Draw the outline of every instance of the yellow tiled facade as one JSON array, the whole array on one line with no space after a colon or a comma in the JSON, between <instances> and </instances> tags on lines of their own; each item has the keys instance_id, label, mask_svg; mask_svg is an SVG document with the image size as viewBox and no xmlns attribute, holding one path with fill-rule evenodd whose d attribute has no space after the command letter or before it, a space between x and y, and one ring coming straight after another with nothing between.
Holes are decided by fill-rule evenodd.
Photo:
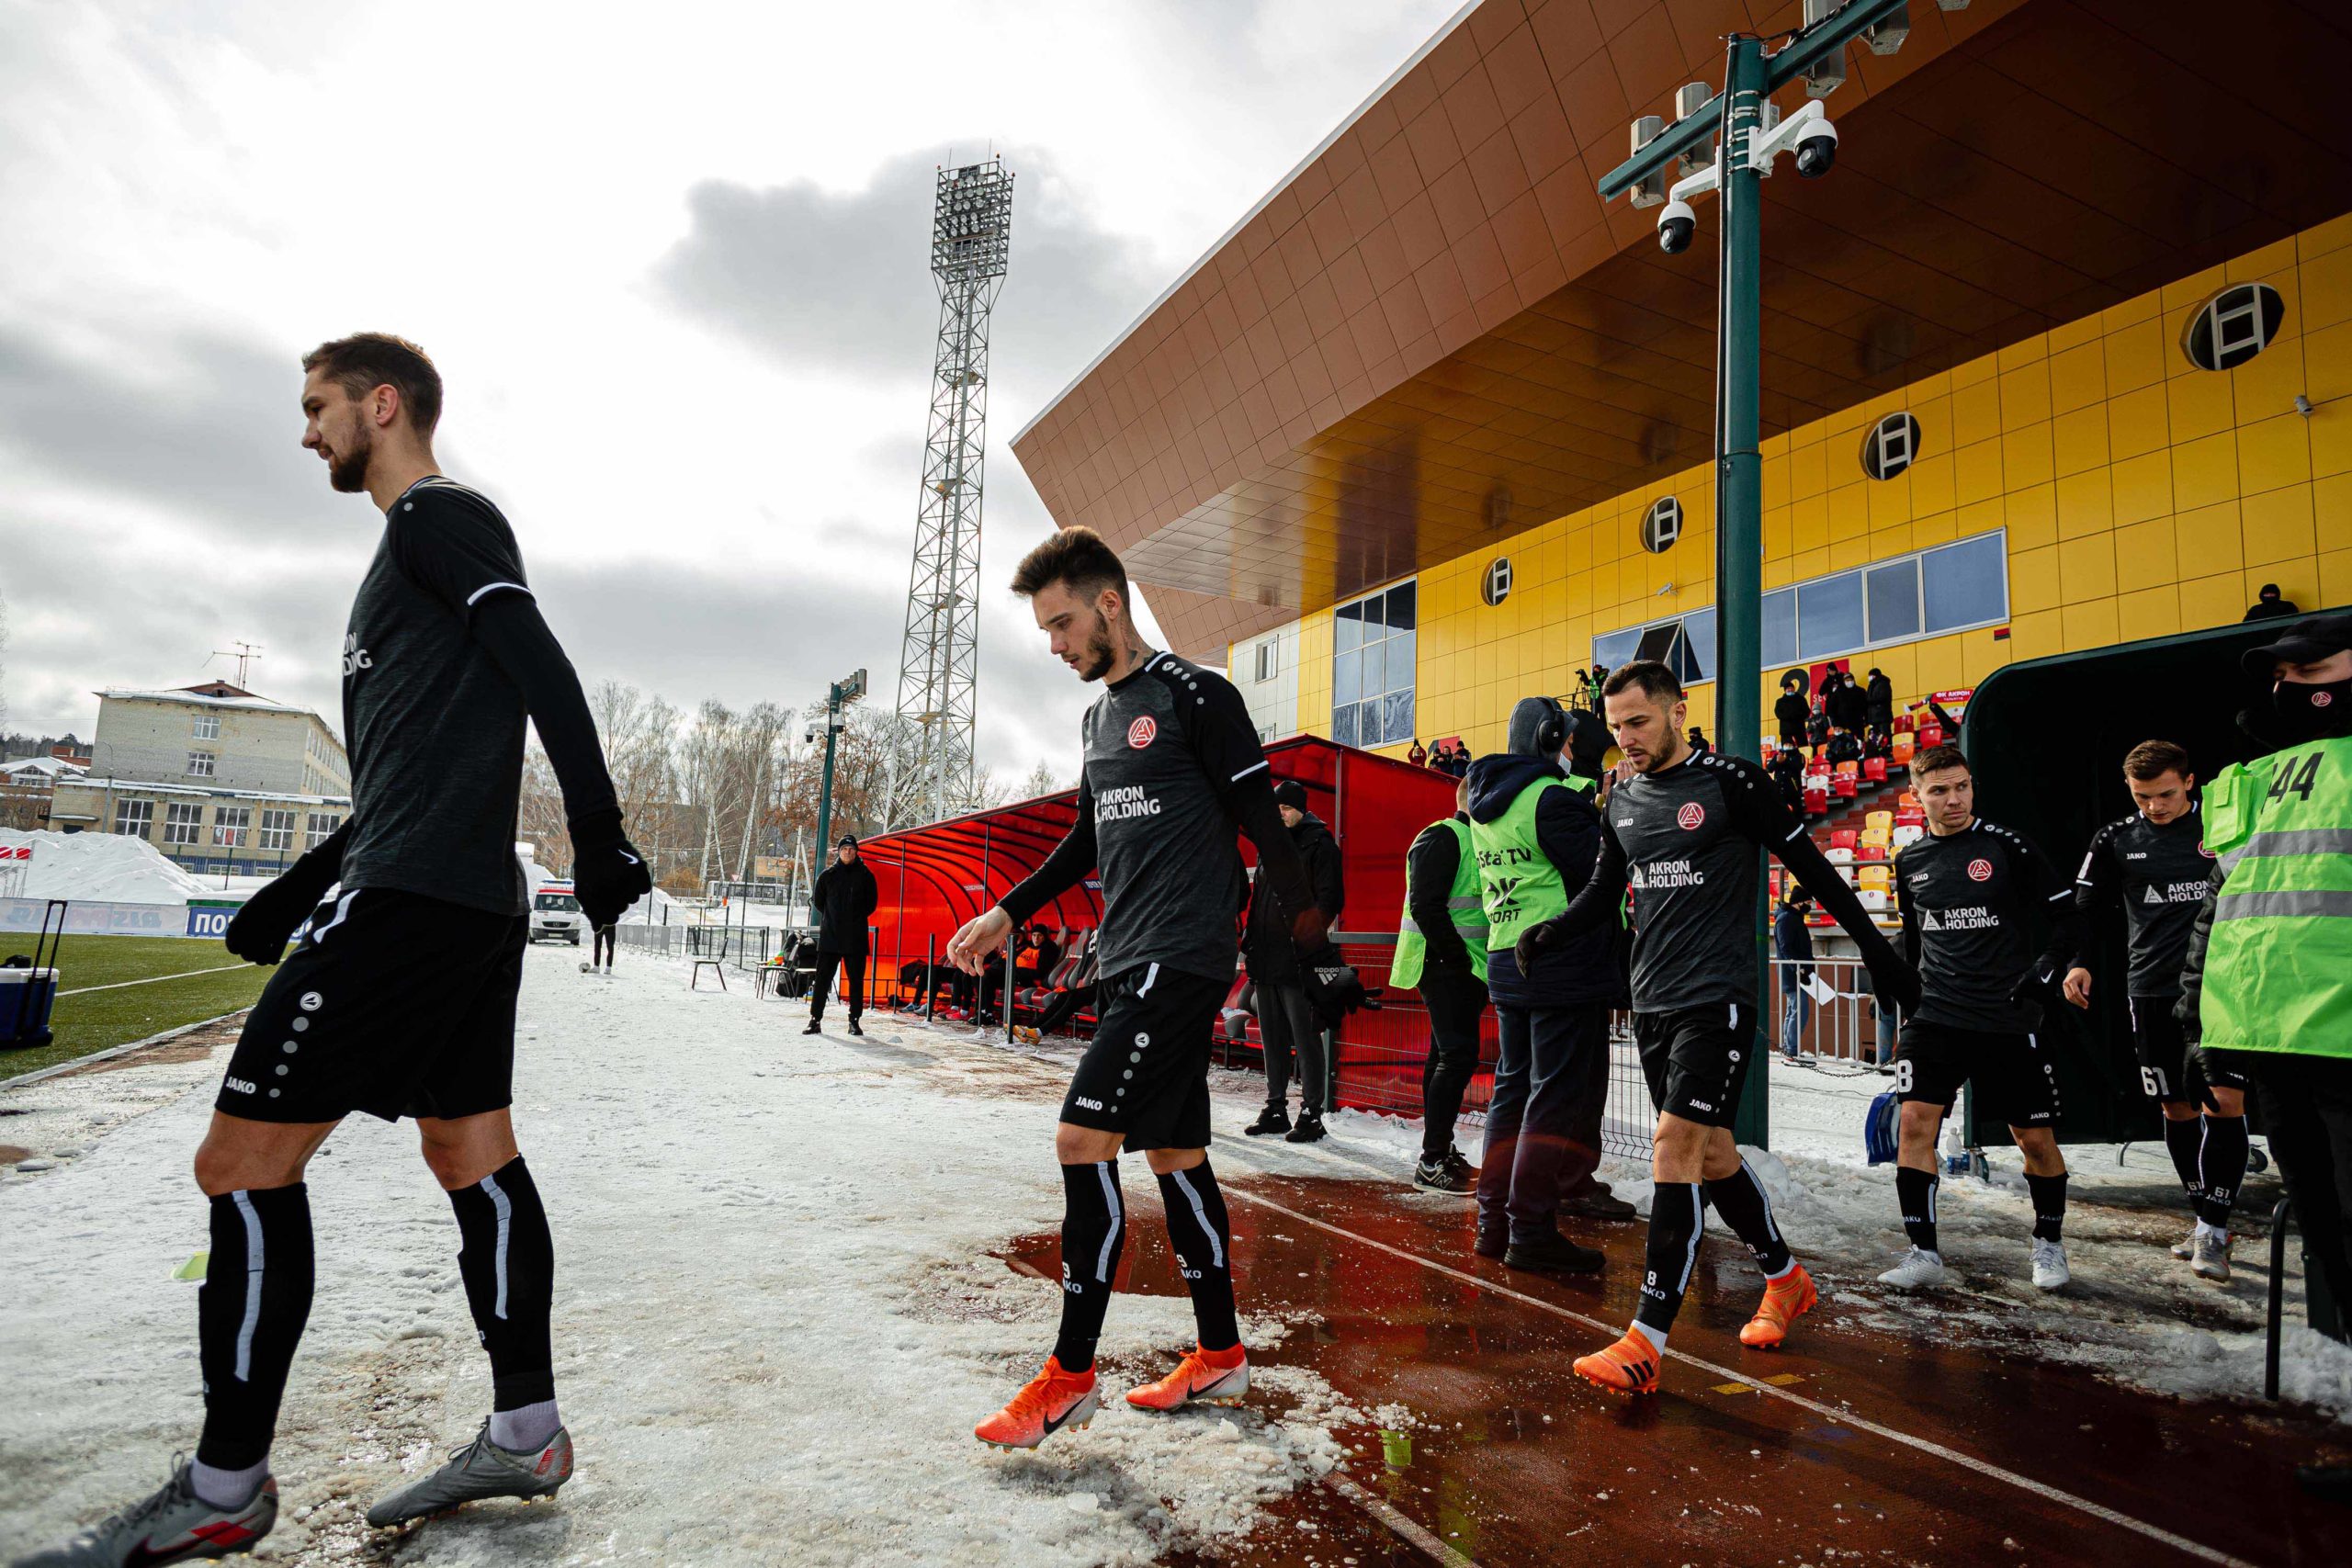
<instances>
[{"instance_id":1,"label":"yellow tiled facade","mask_svg":"<svg viewBox=\"0 0 2352 1568\"><path fill-rule=\"evenodd\" d=\"M1899 696L1978 682L2002 663L2238 620L2266 581L2307 610L2352 604L2352 214L1764 443L1764 584L1768 589L2006 529L2009 612L2005 640L1993 626L1871 649L1852 660L1884 669ZM1656 485L1536 527L1419 574L1416 728L1422 741L1459 734L1478 752L1498 748L1510 705L1525 694L1566 692L1597 636L1713 604L1715 534L1712 465L1702 463ZM2281 296L2285 317L2267 348L2232 371L2199 370L2181 347L2187 324L2217 290L2239 282L2266 282ZM1296 728L1329 732L1333 615L1327 607L1298 622ZM1894 479L1870 480L1860 465L1864 434L1886 413L1909 411L1920 424L1919 457ZM1661 495L1678 496L1686 514L1680 539L1661 555L1641 547L1639 519ZM1513 589L1499 606L1481 602L1481 576L1498 554L1512 561ZM1692 717L1712 728L1713 685L1693 690ZM1233 645L1231 669L1243 673L1252 642ZM1777 666L1767 668L1763 710L1769 716Z\"/></svg>"}]
</instances>

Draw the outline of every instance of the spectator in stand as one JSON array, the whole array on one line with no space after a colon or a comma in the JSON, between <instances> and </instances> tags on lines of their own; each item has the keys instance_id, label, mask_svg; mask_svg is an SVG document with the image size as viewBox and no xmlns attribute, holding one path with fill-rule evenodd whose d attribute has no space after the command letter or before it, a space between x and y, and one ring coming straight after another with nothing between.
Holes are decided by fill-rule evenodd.
<instances>
[{"instance_id":1,"label":"spectator in stand","mask_svg":"<svg viewBox=\"0 0 2352 1568\"><path fill-rule=\"evenodd\" d=\"M2257 601L2248 608L2242 619L2247 621L2296 615L2300 613L2299 605L2294 602L2283 599L2278 584L2266 583L2259 588Z\"/></svg>"},{"instance_id":2,"label":"spectator in stand","mask_svg":"<svg viewBox=\"0 0 2352 1568\"><path fill-rule=\"evenodd\" d=\"M1815 757L1819 757L1829 738L1830 723L1826 690L1811 705L1807 724L1807 737Z\"/></svg>"},{"instance_id":3,"label":"spectator in stand","mask_svg":"<svg viewBox=\"0 0 2352 1568\"><path fill-rule=\"evenodd\" d=\"M1806 746L1811 709L1804 694L1805 678L1799 672L1792 671L1782 677L1781 694L1776 702L1774 711L1779 728L1780 745L1784 750L1794 750Z\"/></svg>"},{"instance_id":4,"label":"spectator in stand","mask_svg":"<svg viewBox=\"0 0 2352 1568\"><path fill-rule=\"evenodd\" d=\"M1839 671L1835 678L1836 683L1828 699L1828 712L1833 727L1845 728L1858 739L1870 722L1870 701L1862 687L1850 671Z\"/></svg>"},{"instance_id":5,"label":"spectator in stand","mask_svg":"<svg viewBox=\"0 0 2352 1568\"><path fill-rule=\"evenodd\" d=\"M1860 761L1863 754L1861 741L1853 731L1841 726L1833 726L1826 751L1826 760L1833 767L1846 761Z\"/></svg>"},{"instance_id":6,"label":"spectator in stand","mask_svg":"<svg viewBox=\"0 0 2352 1568\"><path fill-rule=\"evenodd\" d=\"M1871 758L1891 759L1893 752L1893 739L1889 729L1882 728L1874 725L1863 737L1863 758L1867 760Z\"/></svg>"},{"instance_id":7,"label":"spectator in stand","mask_svg":"<svg viewBox=\"0 0 2352 1568\"><path fill-rule=\"evenodd\" d=\"M1879 668L1873 667L1869 671L1869 679L1865 692L1866 705L1866 728L1883 734L1892 735L1894 717L1894 696L1891 680Z\"/></svg>"},{"instance_id":8,"label":"spectator in stand","mask_svg":"<svg viewBox=\"0 0 2352 1568\"><path fill-rule=\"evenodd\" d=\"M1693 724L1689 730L1689 738L1690 748L1694 753L1702 754L1712 752L1714 749L1711 740L1706 738L1702 728Z\"/></svg>"},{"instance_id":9,"label":"spectator in stand","mask_svg":"<svg viewBox=\"0 0 2352 1568\"><path fill-rule=\"evenodd\" d=\"M1407 759L1410 764L1416 767L1425 767L1429 765L1429 754L1416 736L1412 741Z\"/></svg>"},{"instance_id":10,"label":"spectator in stand","mask_svg":"<svg viewBox=\"0 0 2352 1568\"><path fill-rule=\"evenodd\" d=\"M1783 745L1775 750L1768 769L1784 803L1792 815L1802 820L1804 807L1804 754L1800 746Z\"/></svg>"},{"instance_id":11,"label":"spectator in stand","mask_svg":"<svg viewBox=\"0 0 2352 1568\"><path fill-rule=\"evenodd\" d=\"M1813 976L1815 953L1804 918L1812 901L1792 877L1789 889L1779 908L1773 923L1773 940L1780 987L1782 995L1781 1054L1786 1061L1798 1061L1804 1031L1809 1027L1814 1009L1813 998L1805 987Z\"/></svg>"}]
</instances>

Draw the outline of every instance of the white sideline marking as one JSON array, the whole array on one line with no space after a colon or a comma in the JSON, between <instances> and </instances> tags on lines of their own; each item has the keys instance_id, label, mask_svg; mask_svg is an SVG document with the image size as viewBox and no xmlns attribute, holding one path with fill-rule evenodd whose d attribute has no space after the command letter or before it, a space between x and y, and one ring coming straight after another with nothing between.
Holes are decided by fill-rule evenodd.
<instances>
[{"instance_id":1,"label":"white sideline marking","mask_svg":"<svg viewBox=\"0 0 2352 1568\"><path fill-rule=\"evenodd\" d=\"M1762 1396L1780 1399L1829 1420L1945 1461L2175 1549L2187 1555L2228 1568L2256 1568L2252 1563L2128 1515L1936 1442L1895 1429L1798 1394L1669 1346L1663 1355L1748 1387ZM1617 1333L1616 1325L1333 1224L1240 1188L1227 1188L1229 1196L1369 1247L1470 1285L1609 1334Z\"/></svg>"},{"instance_id":2,"label":"white sideline marking","mask_svg":"<svg viewBox=\"0 0 2352 1568\"><path fill-rule=\"evenodd\" d=\"M56 994L59 998L110 989L139 986L184 977L224 972L252 966L243 962L233 964L89 987L60 991Z\"/></svg>"}]
</instances>

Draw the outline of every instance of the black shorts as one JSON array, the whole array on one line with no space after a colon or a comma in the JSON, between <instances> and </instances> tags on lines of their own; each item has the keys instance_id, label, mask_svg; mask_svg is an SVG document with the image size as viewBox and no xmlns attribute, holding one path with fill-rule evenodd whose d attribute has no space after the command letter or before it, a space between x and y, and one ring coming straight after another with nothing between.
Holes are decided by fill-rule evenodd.
<instances>
[{"instance_id":1,"label":"black shorts","mask_svg":"<svg viewBox=\"0 0 2352 1568\"><path fill-rule=\"evenodd\" d=\"M326 1122L359 1110L390 1121L404 1115L451 1119L505 1108L511 1103L514 1018L529 917L489 912L393 889L358 889L321 906L298 946L277 968L245 1022L215 1103L217 1110L239 1117L275 1122Z\"/></svg>"},{"instance_id":2,"label":"black shorts","mask_svg":"<svg viewBox=\"0 0 2352 1568\"><path fill-rule=\"evenodd\" d=\"M1232 982L1183 974L1148 964L1122 971L1100 986L1100 1023L1074 1074L1060 1114L1062 1122L1122 1134L1127 1150L1205 1148L1210 1141L1210 1101L1206 1079L1213 1028Z\"/></svg>"},{"instance_id":3,"label":"black shorts","mask_svg":"<svg viewBox=\"0 0 2352 1568\"><path fill-rule=\"evenodd\" d=\"M2010 1127L2054 1127L2059 1107L2052 1061L2034 1033L1977 1032L1912 1019L1902 1025L1895 1058L1895 1092L1899 1102L1932 1102L1949 1112L1962 1085L1973 1081L1986 1111Z\"/></svg>"},{"instance_id":4,"label":"black shorts","mask_svg":"<svg viewBox=\"0 0 2352 1568\"><path fill-rule=\"evenodd\" d=\"M2189 1047L2172 1010L2177 998L2128 998L2134 1050L2144 1094L2155 1100L2200 1104L2205 1100L2204 1087L2211 1085L2244 1090L2249 1086L2246 1075L2228 1061L2229 1053L2208 1054Z\"/></svg>"},{"instance_id":5,"label":"black shorts","mask_svg":"<svg viewBox=\"0 0 2352 1568\"><path fill-rule=\"evenodd\" d=\"M1633 1029L1640 1061L1656 1109L1707 1126L1732 1126L1747 1070L1758 1048L1755 1008L1750 1004L1723 1002L1664 1012L1634 1012Z\"/></svg>"}]
</instances>

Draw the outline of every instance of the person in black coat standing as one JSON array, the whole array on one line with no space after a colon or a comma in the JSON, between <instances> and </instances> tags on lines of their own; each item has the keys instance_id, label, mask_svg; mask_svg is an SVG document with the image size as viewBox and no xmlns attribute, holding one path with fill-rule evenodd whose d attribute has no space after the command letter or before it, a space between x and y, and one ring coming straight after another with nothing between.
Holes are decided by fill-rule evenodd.
<instances>
[{"instance_id":1,"label":"person in black coat standing","mask_svg":"<svg viewBox=\"0 0 2352 1568\"><path fill-rule=\"evenodd\" d=\"M812 912L819 927L817 971L810 993L810 1018L804 1033L820 1033L824 1006L837 972L843 972L851 1036L861 1036L869 919L878 904L878 889L875 877L858 855L856 837L845 833L839 840L835 863L819 875L811 893Z\"/></svg>"},{"instance_id":2,"label":"person in black coat standing","mask_svg":"<svg viewBox=\"0 0 2352 1568\"><path fill-rule=\"evenodd\" d=\"M1830 688L1827 699L1827 710L1833 727L1845 729L1858 738L1868 725L1870 704L1864 690L1850 672L1839 672L1834 678L1836 684Z\"/></svg>"},{"instance_id":3,"label":"person in black coat standing","mask_svg":"<svg viewBox=\"0 0 2352 1568\"><path fill-rule=\"evenodd\" d=\"M1868 682L1865 690L1867 728L1883 735L1892 736L1894 718L1894 694L1891 680L1879 669L1874 667L1870 670Z\"/></svg>"},{"instance_id":4,"label":"person in black coat standing","mask_svg":"<svg viewBox=\"0 0 2352 1568\"><path fill-rule=\"evenodd\" d=\"M1292 942L1289 923L1269 889L1253 888L1243 944L1245 967L1257 990L1268 1090L1266 1108L1246 1131L1255 1136L1282 1133L1289 1142L1310 1143L1326 1136L1322 1120L1330 1086L1323 1025L1307 998L1305 975ZM1345 895L1341 852L1327 825L1308 809L1306 787L1295 778L1276 784L1274 798L1306 869L1328 930L1336 928ZM1294 1053L1301 1086L1301 1113L1295 1128L1287 1113L1287 1091Z\"/></svg>"},{"instance_id":5,"label":"person in black coat standing","mask_svg":"<svg viewBox=\"0 0 2352 1568\"><path fill-rule=\"evenodd\" d=\"M1804 694L1804 677L1792 671L1782 678L1781 696L1776 700L1774 713L1779 730L1779 744L1782 750L1798 750L1807 745L1807 731L1811 715L1809 704Z\"/></svg>"}]
</instances>

